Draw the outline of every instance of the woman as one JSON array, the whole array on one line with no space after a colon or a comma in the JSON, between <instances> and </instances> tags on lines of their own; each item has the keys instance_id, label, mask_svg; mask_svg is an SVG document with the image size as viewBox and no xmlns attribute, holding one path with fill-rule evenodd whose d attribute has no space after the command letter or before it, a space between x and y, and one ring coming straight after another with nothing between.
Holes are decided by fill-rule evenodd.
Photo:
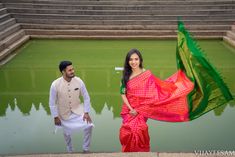
<instances>
[{"instance_id":1,"label":"woman","mask_svg":"<svg viewBox=\"0 0 235 157\"><path fill-rule=\"evenodd\" d=\"M150 151L150 140L148 132L148 127L146 123L147 119L149 118L157 120L173 122L180 122L189 121L196 118L221 105L233 99L231 94L221 78L214 68L209 63L197 47L195 46L188 33L184 28L183 23L179 22L178 44L177 51L177 58L178 70L174 75L163 81L153 75L150 70L145 70L143 67L143 59L140 52L136 49L133 49L129 51L126 57L124 65L123 77L120 91L123 102L121 114L123 121L120 131L120 141L122 145L122 152L146 152Z\"/></svg>"},{"instance_id":2,"label":"woman","mask_svg":"<svg viewBox=\"0 0 235 157\"><path fill-rule=\"evenodd\" d=\"M140 52L136 49L132 49L127 55L126 57L121 88L121 96L124 103L122 107L121 115L123 119L123 124L121 128L120 137L124 152L143 151L141 152L150 151L150 142L148 131L148 127L146 123L147 119L150 118L161 120L180 121L187 121L188 114L188 110L186 102L187 100L187 95L193 88L193 83L180 71L165 82L155 77L150 71L143 68L143 60ZM178 103L176 109L174 106L175 103ZM170 103L166 105L166 103Z\"/></svg>"}]
</instances>

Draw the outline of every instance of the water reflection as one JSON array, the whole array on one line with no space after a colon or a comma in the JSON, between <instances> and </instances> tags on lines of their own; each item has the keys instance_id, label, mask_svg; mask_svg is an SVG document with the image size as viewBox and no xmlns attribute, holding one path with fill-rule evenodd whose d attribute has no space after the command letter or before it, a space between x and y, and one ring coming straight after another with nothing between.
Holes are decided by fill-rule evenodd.
<instances>
[{"instance_id":1,"label":"water reflection","mask_svg":"<svg viewBox=\"0 0 235 157\"><path fill-rule=\"evenodd\" d=\"M51 82L55 79L61 75L56 70L30 69L26 70L16 69L11 69L9 70L4 70L0 71L0 79L1 83L0 88L0 116L5 116L8 105L13 111L17 105L23 115L29 115L32 107L33 105L37 111L41 105L48 115L50 112L48 102L48 95ZM120 79L119 74L112 70L108 69L102 69L97 71L97 69L87 69L89 70L78 71L77 75L83 79L86 84L88 90L91 97L92 108L95 110L96 114L101 114L102 111L105 105L113 112L113 117L119 117L120 109L120 97L118 92Z\"/></svg>"},{"instance_id":2,"label":"water reflection","mask_svg":"<svg viewBox=\"0 0 235 157\"><path fill-rule=\"evenodd\" d=\"M134 47L138 47L143 53L145 69L151 69L153 73L163 79L165 79L176 71L175 52L176 41L130 40L117 41L91 40L87 41L81 40L31 40L26 45L22 47L19 54L12 61L0 68L0 154L21 154L66 152L63 137L61 133L53 134L54 128L54 123L49 111L48 99L49 89L52 81L61 75L57 69L58 62L65 59L73 61L77 75L83 79L91 97L92 108L91 113L95 126L92 139L91 150L95 152L119 152L121 148L118 137L122 118L118 118L121 108L121 99L119 93L119 84L122 73L117 73L114 69L115 66L122 66L124 57L127 51ZM168 152L192 152L195 150L232 150L235 148L234 137L235 127L233 123L235 112L234 108L235 104L231 102L229 105L225 105L195 120L188 123L171 123L149 120L148 122L151 141L151 151ZM211 60L226 79L225 80L234 95L235 91L234 74L235 69L234 62L234 49L230 50L224 48L221 41L201 41L200 45L204 48ZM74 143L76 151L82 151L82 134L75 138Z\"/></svg>"},{"instance_id":3,"label":"water reflection","mask_svg":"<svg viewBox=\"0 0 235 157\"><path fill-rule=\"evenodd\" d=\"M35 69L31 68L22 70L20 69L16 69L0 70L0 77L0 116L6 116L6 111L9 106L13 112L17 106L23 115L29 115L33 106L37 110L39 110L40 106L45 110L48 115L50 115L50 112L48 102L48 95L51 82L56 78L60 76L59 72L56 70ZM113 113L113 118L118 118L121 110L121 101L119 93L119 87L121 75L121 72L115 71L114 68L102 68L96 69L84 69L77 72L77 76L81 77L84 81L90 94L92 107L96 114L100 115L105 106ZM174 68L167 68L160 71L152 70L155 75L161 78L165 78L171 75L175 70ZM232 77L228 77L231 75L231 70L221 69L226 76L231 79L226 80L233 93L235 88ZM218 116L222 115L223 112L227 105L226 104L214 110L215 115ZM234 103L230 103L231 108L235 106Z\"/></svg>"}]
</instances>

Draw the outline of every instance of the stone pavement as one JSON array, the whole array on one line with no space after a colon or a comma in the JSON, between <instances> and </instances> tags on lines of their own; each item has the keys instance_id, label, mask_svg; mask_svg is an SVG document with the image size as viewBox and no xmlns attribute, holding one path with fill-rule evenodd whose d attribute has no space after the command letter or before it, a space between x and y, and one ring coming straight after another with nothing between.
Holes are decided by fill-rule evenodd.
<instances>
[{"instance_id":1,"label":"stone pavement","mask_svg":"<svg viewBox=\"0 0 235 157\"><path fill-rule=\"evenodd\" d=\"M137 153L122 153L116 152L118 153L91 153L87 154L79 153L74 153L66 154L68 153L62 154L37 154L19 155L14 155L10 156L6 155L6 157L197 157L197 155L193 153L163 153L153 152L143 153L145 152Z\"/></svg>"}]
</instances>

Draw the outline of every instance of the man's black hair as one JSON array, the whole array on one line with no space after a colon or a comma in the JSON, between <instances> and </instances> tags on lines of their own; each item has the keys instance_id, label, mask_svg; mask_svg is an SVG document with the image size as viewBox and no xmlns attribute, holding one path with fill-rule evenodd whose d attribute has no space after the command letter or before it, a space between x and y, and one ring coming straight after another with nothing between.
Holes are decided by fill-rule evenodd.
<instances>
[{"instance_id":1,"label":"man's black hair","mask_svg":"<svg viewBox=\"0 0 235 157\"><path fill-rule=\"evenodd\" d=\"M66 70L66 67L72 65L72 62L70 61L61 61L59 65L59 69L61 73L65 68Z\"/></svg>"}]
</instances>

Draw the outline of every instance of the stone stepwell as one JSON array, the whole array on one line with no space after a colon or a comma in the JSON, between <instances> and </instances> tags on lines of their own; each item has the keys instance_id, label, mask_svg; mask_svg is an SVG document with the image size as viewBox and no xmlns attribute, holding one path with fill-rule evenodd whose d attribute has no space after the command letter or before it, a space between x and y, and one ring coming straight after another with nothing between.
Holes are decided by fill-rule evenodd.
<instances>
[{"instance_id":1,"label":"stone stepwell","mask_svg":"<svg viewBox=\"0 0 235 157\"><path fill-rule=\"evenodd\" d=\"M232 28L229 32L228 30L226 36L223 37L223 40L230 44L231 46L235 47L235 22L232 26Z\"/></svg>"},{"instance_id":2,"label":"stone stepwell","mask_svg":"<svg viewBox=\"0 0 235 157\"><path fill-rule=\"evenodd\" d=\"M204 39L223 39L233 45L235 41L234 37L235 13L235 0L144 0L131 0L127 1L123 0L39 0L0 0L0 61L4 58L19 46L30 38L55 38L78 39L175 39L177 34L177 21L179 16L184 21L186 26L195 38Z\"/></svg>"},{"instance_id":3,"label":"stone stepwell","mask_svg":"<svg viewBox=\"0 0 235 157\"><path fill-rule=\"evenodd\" d=\"M19 47L29 39L29 36L25 34L25 32L21 27L19 23L16 23L16 19L11 17L11 16L7 11L7 9L2 5L4 4L0 3L0 61L4 60L6 57L10 57L12 55L13 51L17 49ZM1 62L0 64L1 66Z\"/></svg>"}]
</instances>

